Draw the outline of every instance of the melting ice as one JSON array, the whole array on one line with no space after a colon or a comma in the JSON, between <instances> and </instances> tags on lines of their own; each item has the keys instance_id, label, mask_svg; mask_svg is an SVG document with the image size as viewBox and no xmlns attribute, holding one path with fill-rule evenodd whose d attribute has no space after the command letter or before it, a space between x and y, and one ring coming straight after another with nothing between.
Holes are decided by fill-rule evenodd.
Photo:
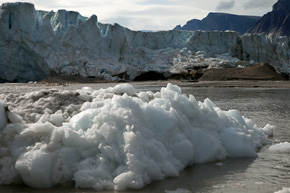
<instances>
[{"instance_id":1,"label":"melting ice","mask_svg":"<svg viewBox=\"0 0 290 193\"><path fill-rule=\"evenodd\" d=\"M139 189L153 181L160 180L170 176L177 176L186 167L196 163L203 163L235 157L257 157L256 151L268 142L267 135L271 135L273 126L267 125L263 128L257 127L252 120L245 118L236 110L223 111L214 104L210 99L206 99L202 102L196 100L194 96L182 94L181 88L169 83L166 88L161 88L160 92L137 92L131 84L122 84L105 89L96 90L86 87L76 91L42 90L25 94L14 94L0 95L0 142L0 184L24 183L31 187L44 188L73 181L76 187L85 188L93 188L97 190L109 189L122 190L129 188Z\"/></svg>"},{"instance_id":2,"label":"melting ice","mask_svg":"<svg viewBox=\"0 0 290 193\"><path fill-rule=\"evenodd\" d=\"M290 152L290 143L288 142L283 142L285 143L281 143L273 145L269 147L269 150L273 151L284 152Z\"/></svg>"}]
</instances>

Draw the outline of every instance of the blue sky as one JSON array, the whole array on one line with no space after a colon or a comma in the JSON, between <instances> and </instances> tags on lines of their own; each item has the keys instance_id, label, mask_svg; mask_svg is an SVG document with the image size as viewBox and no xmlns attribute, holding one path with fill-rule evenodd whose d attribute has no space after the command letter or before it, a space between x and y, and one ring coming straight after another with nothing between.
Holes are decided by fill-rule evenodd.
<instances>
[{"instance_id":1,"label":"blue sky","mask_svg":"<svg viewBox=\"0 0 290 193\"><path fill-rule=\"evenodd\" d=\"M223 12L244 15L257 15L261 16L266 13L272 10L272 5L278 0L198 0L52 0L48 1L40 0L25 0L22 2L30 2L34 4L37 10L38 9L50 11L51 10L57 11L59 9L65 9L79 12L84 16L90 17L93 13L98 16L99 22L104 23L118 23L133 30L168 30L172 29L177 25L184 25L188 20L195 19L201 19L207 16L208 12ZM0 0L1 4L5 2L17 2L15 1L10 1Z\"/></svg>"}]
</instances>

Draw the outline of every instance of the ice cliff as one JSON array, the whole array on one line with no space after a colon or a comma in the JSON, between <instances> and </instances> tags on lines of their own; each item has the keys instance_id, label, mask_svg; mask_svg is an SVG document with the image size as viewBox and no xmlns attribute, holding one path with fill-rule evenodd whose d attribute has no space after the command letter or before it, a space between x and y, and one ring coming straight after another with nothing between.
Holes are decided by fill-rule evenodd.
<instances>
[{"instance_id":1,"label":"ice cliff","mask_svg":"<svg viewBox=\"0 0 290 193\"><path fill-rule=\"evenodd\" d=\"M97 16L93 15L89 18L83 17L77 12L61 10L56 12L36 11L33 4L25 3L4 3L0 8L0 81L18 82L35 81L40 80L50 75L57 75L61 74L88 77L95 77L105 79L133 79L143 73L151 71L160 72L166 77L174 73L178 73L196 67L231 67L244 66L252 62L266 62L271 64L280 72L290 73L290 54L288 37L268 36L264 34L255 35L247 34L243 35L233 32L181 31L139 32L128 29L116 24L112 25L99 23Z\"/></svg>"}]
</instances>

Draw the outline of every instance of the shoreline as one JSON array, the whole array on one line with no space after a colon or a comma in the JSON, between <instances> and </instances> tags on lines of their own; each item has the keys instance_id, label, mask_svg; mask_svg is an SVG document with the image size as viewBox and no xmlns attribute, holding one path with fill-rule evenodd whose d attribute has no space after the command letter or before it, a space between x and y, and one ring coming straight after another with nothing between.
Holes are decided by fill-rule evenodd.
<instances>
[{"instance_id":1,"label":"shoreline","mask_svg":"<svg viewBox=\"0 0 290 193\"><path fill-rule=\"evenodd\" d=\"M192 84L192 86L197 87L217 87L215 88L222 87L228 87L247 88L290 88L290 81L279 81L261 80L245 80L239 81L204 81L197 82L194 84Z\"/></svg>"},{"instance_id":2,"label":"shoreline","mask_svg":"<svg viewBox=\"0 0 290 193\"><path fill-rule=\"evenodd\" d=\"M71 77L52 77L54 78L49 78L39 82L37 82L37 85L64 85L62 86L79 84L90 85L94 84L103 85L114 85L118 84L127 83L134 85L149 85L147 86L154 85L165 86L169 83L175 84L181 86L183 85L195 87L242 87L255 88L259 87L266 88L290 88L290 80L272 80L264 79L258 80L254 79L242 80L208 80L192 81L183 79L177 80L179 79L156 80L140 81L106 81L93 78L79 78L75 79Z\"/></svg>"},{"instance_id":3,"label":"shoreline","mask_svg":"<svg viewBox=\"0 0 290 193\"><path fill-rule=\"evenodd\" d=\"M286 88L284 89L290 88L290 81L284 81L262 80L245 80L223 81L197 81L175 80L161 80L157 81L127 81L123 82L107 81L102 81L92 82L88 81L84 82L83 81L77 82L79 81L70 82L54 81L44 82L44 81L33 83L0 83L0 93L7 92L14 87L18 87L19 91L23 90L24 92L26 87L27 91L30 90L49 88L58 88L65 89L65 87L72 87L77 88L77 87L81 88L86 86L91 87L100 88L104 88L112 86L119 84L127 83L137 87L157 86L164 87L169 83L177 85L181 87L206 88L212 87L213 88L233 88L231 87L238 88Z\"/></svg>"}]
</instances>

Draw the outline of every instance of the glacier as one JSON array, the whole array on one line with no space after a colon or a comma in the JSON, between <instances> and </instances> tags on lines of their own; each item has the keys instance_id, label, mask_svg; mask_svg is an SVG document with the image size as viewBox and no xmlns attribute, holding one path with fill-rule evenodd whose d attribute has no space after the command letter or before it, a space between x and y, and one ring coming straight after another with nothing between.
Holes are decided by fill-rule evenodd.
<instances>
[{"instance_id":1,"label":"glacier","mask_svg":"<svg viewBox=\"0 0 290 193\"><path fill-rule=\"evenodd\" d=\"M152 71L161 73L166 77L198 67L231 67L246 66L255 63L266 62L271 64L280 73L290 73L290 61L289 38L262 34L246 34L242 35L231 31L222 32L218 31L180 31L176 30L152 32L133 31L117 24L112 25L99 23L96 15L87 18L74 11L59 10L56 12L35 10L34 4L17 2L19 3L3 3L0 8L0 65L1 69L0 82L17 82L38 81L48 76L59 75L68 75L86 77L94 77L107 80L120 80L124 79L133 80L141 74Z\"/></svg>"},{"instance_id":2,"label":"glacier","mask_svg":"<svg viewBox=\"0 0 290 193\"><path fill-rule=\"evenodd\" d=\"M263 128L259 127L251 120L246 118L237 110L222 110L218 107L208 98L203 101L197 101L193 95L185 95L180 87L169 83L157 92L147 91L138 91L130 84L125 83L97 90L87 87L76 90L60 90L52 88L23 93L10 93L0 94L0 185L23 184L36 188L48 188L62 184L73 183L78 188L93 188L97 190L112 190L139 189L150 183L169 177L177 177L182 170L190 165L223 160L227 158L256 158L258 150L271 141L266 137L273 135L274 126L268 124Z\"/></svg>"}]
</instances>

